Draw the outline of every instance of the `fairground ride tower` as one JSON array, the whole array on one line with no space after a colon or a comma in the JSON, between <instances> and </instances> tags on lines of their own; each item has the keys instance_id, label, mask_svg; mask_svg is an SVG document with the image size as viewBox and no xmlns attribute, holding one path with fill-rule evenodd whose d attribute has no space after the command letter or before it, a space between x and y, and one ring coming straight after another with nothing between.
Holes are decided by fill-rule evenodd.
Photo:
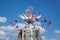
<instances>
[{"instance_id":1,"label":"fairground ride tower","mask_svg":"<svg viewBox=\"0 0 60 40\"><path fill-rule=\"evenodd\" d=\"M22 29L20 31L18 35L16 40L42 40L40 33L40 29L38 28L33 27L32 29L31 25L41 17L41 14L37 15L38 16L33 16L31 10L33 9L30 7L27 9L26 10L25 14L19 16L22 18L22 19L26 21L26 26Z\"/></svg>"}]
</instances>

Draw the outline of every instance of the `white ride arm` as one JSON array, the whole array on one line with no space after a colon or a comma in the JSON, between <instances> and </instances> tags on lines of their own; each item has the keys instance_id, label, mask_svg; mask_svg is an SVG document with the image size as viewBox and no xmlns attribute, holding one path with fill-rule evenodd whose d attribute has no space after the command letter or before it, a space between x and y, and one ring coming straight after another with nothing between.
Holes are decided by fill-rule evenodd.
<instances>
[{"instance_id":1,"label":"white ride arm","mask_svg":"<svg viewBox=\"0 0 60 40\"><path fill-rule=\"evenodd\" d=\"M37 16L37 19L41 18L42 15L38 15L40 16Z\"/></svg>"},{"instance_id":2,"label":"white ride arm","mask_svg":"<svg viewBox=\"0 0 60 40\"><path fill-rule=\"evenodd\" d=\"M24 13L23 16L26 18L24 19L28 19L28 18Z\"/></svg>"},{"instance_id":3,"label":"white ride arm","mask_svg":"<svg viewBox=\"0 0 60 40\"><path fill-rule=\"evenodd\" d=\"M19 16L23 19L25 19L25 17L21 15Z\"/></svg>"},{"instance_id":4,"label":"white ride arm","mask_svg":"<svg viewBox=\"0 0 60 40\"><path fill-rule=\"evenodd\" d=\"M39 16L34 16L33 19L34 22L35 20L41 18L41 15L37 15Z\"/></svg>"}]
</instances>

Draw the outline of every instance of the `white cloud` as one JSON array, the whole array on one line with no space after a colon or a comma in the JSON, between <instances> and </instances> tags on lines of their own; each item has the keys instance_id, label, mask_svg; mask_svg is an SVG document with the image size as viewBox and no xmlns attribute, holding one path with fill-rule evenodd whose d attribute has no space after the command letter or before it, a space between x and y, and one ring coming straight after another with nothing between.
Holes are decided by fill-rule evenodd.
<instances>
[{"instance_id":1,"label":"white cloud","mask_svg":"<svg viewBox=\"0 0 60 40\"><path fill-rule=\"evenodd\" d=\"M4 30L8 31L6 33L7 35L16 36L18 32L18 30L20 30L25 27L25 24L21 23L18 23L13 26L10 25L6 26L1 26L0 29L2 31L6 31ZM46 31L45 28L40 27L42 26L37 26L40 25L40 21L37 25L35 25L36 28L40 28L40 33L42 33ZM31 25L30 24L31 28L35 27L32 25ZM15 27L18 26L18 28Z\"/></svg>"},{"instance_id":2,"label":"white cloud","mask_svg":"<svg viewBox=\"0 0 60 40\"><path fill-rule=\"evenodd\" d=\"M41 25L41 22L34 22L33 24L37 25Z\"/></svg>"},{"instance_id":3,"label":"white cloud","mask_svg":"<svg viewBox=\"0 0 60 40\"><path fill-rule=\"evenodd\" d=\"M7 30L7 27L6 26L2 26L1 25L0 30L4 30L2 31Z\"/></svg>"},{"instance_id":4,"label":"white cloud","mask_svg":"<svg viewBox=\"0 0 60 40\"><path fill-rule=\"evenodd\" d=\"M46 40L45 36L42 36L42 40Z\"/></svg>"},{"instance_id":5,"label":"white cloud","mask_svg":"<svg viewBox=\"0 0 60 40\"><path fill-rule=\"evenodd\" d=\"M12 26L10 25L6 26L2 26L1 25L0 30L7 30L11 31L16 30L16 26L18 26L17 30L18 29L21 29L25 27L25 24L19 23L15 24L17 25Z\"/></svg>"},{"instance_id":6,"label":"white cloud","mask_svg":"<svg viewBox=\"0 0 60 40\"><path fill-rule=\"evenodd\" d=\"M25 27L25 24L21 23L16 23L18 24L14 25L19 27L16 29L21 29Z\"/></svg>"},{"instance_id":7,"label":"white cloud","mask_svg":"<svg viewBox=\"0 0 60 40\"><path fill-rule=\"evenodd\" d=\"M60 30L55 29L55 31L54 32L58 34L60 34Z\"/></svg>"},{"instance_id":8,"label":"white cloud","mask_svg":"<svg viewBox=\"0 0 60 40\"><path fill-rule=\"evenodd\" d=\"M0 22L6 23L5 22L7 21L7 18L5 17L0 17Z\"/></svg>"},{"instance_id":9,"label":"white cloud","mask_svg":"<svg viewBox=\"0 0 60 40\"><path fill-rule=\"evenodd\" d=\"M7 34L3 31L0 31L0 38L4 38L6 35Z\"/></svg>"},{"instance_id":10,"label":"white cloud","mask_svg":"<svg viewBox=\"0 0 60 40\"><path fill-rule=\"evenodd\" d=\"M11 26L7 26L6 30L12 31L16 30L14 26L13 27Z\"/></svg>"},{"instance_id":11,"label":"white cloud","mask_svg":"<svg viewBox=\"0 0 60 40\"><path fill-rule=\"evenodd\" d=\"M21 23L18 23L12 27L11 25L6 26L2 26L1 25L0 30L4 30L2 31L7 30L10 32L14 32L20 30L25 27L25 24ZM41 26L36 25L35 24L35 28L40 28L40 33L42 33L46 31L44 27L43 29ZM30 25L32 29L34 26L33 25ZM18 25L18 28L15 27ZM40 24L40 23L39 22L39 24Z\"/></svg>"},{"instance_id":12,"label":"white cloud","mask_svg":"<svg viewBox=\"0 0 60 40\"><path fill-rule=\"evenodd\" d=\"M5 36L6 35L4 31L0 31L0 36Z\"/></svg>"},{"instance_id":13,"label":"white cloud","mask_svg":"<svg viewBox=\"0 0 60 40\"><path fill-rule=\"evenodd\" d=\"M18 30L20 30L25 27L25 24L21 23L17 23L16 25L12 26L10 25L6 26L2 26L0 27L0 31L6 31L6 34L9 35L16 36L18 32ZM18 25L18 28L15 27Z\"/></svg>"},{"instance_id":14,"label":"white cloud","mask_svg":"<svg viewBox=\"0 0 60 40\"><path fill-rule=\"evenodd\" d=\"M53 39L49 39L52 40L58 40L55 38L51 38Z\"/></svg>"}]
</instances>

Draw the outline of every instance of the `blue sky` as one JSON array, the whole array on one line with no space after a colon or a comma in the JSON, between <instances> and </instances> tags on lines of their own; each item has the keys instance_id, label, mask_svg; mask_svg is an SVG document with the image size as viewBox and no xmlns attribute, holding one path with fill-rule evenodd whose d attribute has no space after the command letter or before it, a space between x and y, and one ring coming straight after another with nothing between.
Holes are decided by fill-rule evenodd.
<instances>
[{"instance_id":1,"label":"blue sky","mask_svg":"<svg viewBox=\"0 0 60 40\"><path fill-rule=\"evenodd\" d=\"M0 0L0 17L6 17L7 18L7 22L4 23L0 22L0 28L3 24L5 26L9 25L9 22L12 21L14 22L14 20L17 16L18 18L18 15L24 13L27 7L29 6L33 6L34 10L33 8L33 13L36 14L38 14L40 11L42 14L41 20L44 20L42 19L46 18L52 22L51 26L49 27L45 24L43 23L41 24L44 24L44 29L45 27L46 31L44 34L45 35L47 40L60 40L59 36L60 38L60 0ZM23 23L24 22L20 17L19 22ZM12 38L12 37L13 36L9 36L11 39L12 40L14 40L14 36L13 39ZM39 20L40 22L40 19Z\"/></svg>"}]
</instances>

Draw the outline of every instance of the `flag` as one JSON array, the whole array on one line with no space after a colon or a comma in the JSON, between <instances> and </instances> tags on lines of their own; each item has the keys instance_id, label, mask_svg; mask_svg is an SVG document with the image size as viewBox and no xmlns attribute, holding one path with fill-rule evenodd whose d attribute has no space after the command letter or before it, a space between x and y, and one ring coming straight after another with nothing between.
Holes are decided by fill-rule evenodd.
<instances>
[{"instance_id":1,"label":"flag","mask_svg":"<svg viewBox=\"0 0 60 40\"><path fill-rule=\"evenodd\" d=\"M45 20L44 18L44 22L47 22L46 18Z\"/></svg>"},{"instance_id":2,"label":"flag","mask_svg":"<svg viewBox=\"0 0 60 40\"><path fill-rule=\"evenodd\" d=\"M13 26L14 26L13 22L10 22L10 25Z\"/></svg>"},{"instance_id":3,"label":"flag","mask_svg":"<svg viewBox=\"0 0 60 40\"><path fill-rule=\"evenodd\" d=\"M48 26L52 25L51 24L50 20L48 23Z\"/></svg>"},{"instance_id":4,"label":"flag","mask_svg":"<svg viewBox=\"0 0 60 40\"><path fill-rule=\"evenodd\" d=\"M18 22L16 18L15 21L16 22Z\"/></svg>"},{"instance_id":5,"label":"flag","mask_svg":"<svg viewBox=\"0 0 60 40\"><path fill-rule=\"evenodd\" d=\"M18 28L18 25L15 27Z\"/></svg>"}]
</instances>

